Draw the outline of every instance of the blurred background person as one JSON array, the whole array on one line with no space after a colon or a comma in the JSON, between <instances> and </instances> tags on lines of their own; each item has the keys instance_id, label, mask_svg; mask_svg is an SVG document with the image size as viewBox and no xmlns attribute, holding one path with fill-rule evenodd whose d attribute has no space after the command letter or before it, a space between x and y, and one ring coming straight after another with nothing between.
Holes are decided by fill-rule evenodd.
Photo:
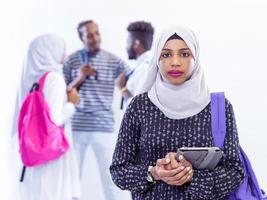
<instances>
[{"instance_id":1,"label":"blurred background person","mask_svg":"<svg viewBox=\"0 0 267 200\"><path fill-rule=\"evenodd\" d=\"M120 192L112 182L109 172L109 166L111 162L112 156L117 135L113 134L114 120L112 105L115 81L121 73L126 71L128 67L125 62L116 56L100 48L101 38L98 26L94 21L90 20L79 23L78 28L77 28L79 37L83 44L83 49L77 51L69 56L64 66L64 73L66 82L70 91L73 88L77 88L80 96L80 103L76 105L76 110L72 119L72 125L74 136L74 141L80 168L81 180L83 177L83 166L87 147L91 146L95 154L100 172L100 176L105 197L108 200L116 199L115 196L119 196ZM94 169L87 169L90 170L98 170Z\"/></svg>"},{"instance_id":2,"label":"blurred background person","mask_svg":"<svg viewBox=\"0 0 267 200\"><path fill-rule=\"evenodd\" d=\"M144 79L146 76L147 72L151 59L151 52L150 50L152 46L154 31L154 29L151 23L143 21L136 21L129 24L127 28L128 34L127 45L127 49L128 59L136 61L134 69L128 74L122 73L119 79L119 87L124 100L127 102L125 108L132 98L133 97L139 94L144 83Z\"/></svg>"},{"instance_id":3,"label":"blurred background person","mask_svg":"<svg viewBox=\"0 0 267 200\"><path fill-rule=\"evenodd\" d=\"M13 121L14 127L17 127L19 111L24 99L30 90L34 83L38 82L41 77L47 72L49 72L44 82L43 93L50 110L51 118L56 125L64 125L64 133L70 146L67 152L57 159L43 164L31 167L27 167L23 182L19 183L18 193L16 199L23 200L73 200L77 200L80 196L80 191L79 170L73 146L71 127L69 120L75 109L74 104L79 103L79 97L75 90L70 91L67 96L66 84L65 83L62 71L66 53L65 43L63 39L55 35L48 34L39 36L31 42L21 76L21 82L19 86L17 100L15 116Z\"/></svg>"}]
</instances>

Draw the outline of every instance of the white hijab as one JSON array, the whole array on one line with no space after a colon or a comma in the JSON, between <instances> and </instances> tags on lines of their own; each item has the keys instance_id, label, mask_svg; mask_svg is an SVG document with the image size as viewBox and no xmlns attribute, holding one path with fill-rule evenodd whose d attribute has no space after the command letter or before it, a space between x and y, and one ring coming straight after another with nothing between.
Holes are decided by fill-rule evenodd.
<instances>
[{"instance_id":1,"label":"white hijab","mask_svg":"<svg viewBox=\"0 0 267 200\"><path fill-rule=\"evenodd\" d=\"M185 27L180 26L176 26L166 30L161 35L158 40L156 44L154 56L151 63L148 74L142 92L148 92L148 96L151 101L164 113L166 117L173 119L183 119L197 114L203 110L210 102L210 94L207 86L205 80L203 71L199 63L199 47L197 39L194 33L189 29ZM170 83L165 81L160 74L159 67L159 59L163 48L168 39L175 33L181 37L190 49L194 59L192 61L191 71L192 70L190 79L186 81L180 85L174 85Z\"/></svg>"},{"instance_id":2,"label":"white hijab","mask_svg":"<svg viewBox=\"0 0 267 200\"><path fill-rule=\"evenodd\" d=\"M21 77L18 88L16 103L15 111L13 119L13 123L12 134L13 136L17 131L17 123L19 110L24 99L34 83L39 81L40 77L47 71L54 71L62 74L62 66L61 62L64 54L65 48L65 43L63 39L55 35L46 34L38 37L33 40L30 45L27 54L26 58L24 61Z\"/></svg>"}]
</instances>

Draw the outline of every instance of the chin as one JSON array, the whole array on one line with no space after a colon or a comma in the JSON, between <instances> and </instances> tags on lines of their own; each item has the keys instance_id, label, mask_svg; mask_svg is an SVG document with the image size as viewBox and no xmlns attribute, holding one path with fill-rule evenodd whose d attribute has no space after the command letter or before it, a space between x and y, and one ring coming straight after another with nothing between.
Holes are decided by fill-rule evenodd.
<instances>
[{"instance_id":1,"label":"chin","mask_svg":"<svg viewBox=\"0 0 267 200\"><path fill-rule=\"evenodd\" d=\"M184 83L178 82L179 83L175 82L173 83L172 81L173 86L174 85L180 85Z\"/></svg>"},{"instance_id":2,"label":"chin","mask_svg":"<svg viewBox=\"0 0 267 200\"><path fill-rule=\"evenodd\" d=\"M128 50L127 52L128 56L128 59L132 60L136 59L137 56L135 55L133 51Z\"/></svg>"},{"instance_id":3,"label":"chin","mask_svg":"<svg viewBox=\"0 0 267 200\"><path fill-rule=\"evenodd\" d=\"M131 60L135 60L136 58L136 56L130 55L128 55L128 59Z\"/></svg>"},{"instance_id":4,"label":"chin","mask_svg":"<svg viewBox=\"0 0 267 200\"><path fill-rule=\"evenodd\" d=\"M186 81L182 80L171 80L170 82L174 85L180 85L184 83Z\"/></svg>"},{"instance_id":5,"label":"chin","mask_svg":"<svg viewBox=\"0 0 267 200\"><path fill-rule=\"evenodd\" d=\"M91 50L92 53L96 53L100 51L100 48L95 48Z\"/></svg>"}]
</instances>

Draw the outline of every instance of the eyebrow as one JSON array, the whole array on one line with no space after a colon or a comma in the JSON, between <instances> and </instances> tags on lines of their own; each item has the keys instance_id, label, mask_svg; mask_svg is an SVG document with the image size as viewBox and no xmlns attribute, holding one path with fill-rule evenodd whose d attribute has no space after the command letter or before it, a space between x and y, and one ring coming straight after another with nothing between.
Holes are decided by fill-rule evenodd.
<instances>
[{"instance_id":1,"label":"eyebrow","mask_svg":"<svg viewBox=\"0 0 267 200\"><path fill-rule=\"evenodd\" d=\"M188 48L180 48L182 49L178 49L178 51L189 50L191 49ZM161 50L164 51L164 50L167 51L175 51L172 49L165 48Z\"/></svg>"}]
</instances>

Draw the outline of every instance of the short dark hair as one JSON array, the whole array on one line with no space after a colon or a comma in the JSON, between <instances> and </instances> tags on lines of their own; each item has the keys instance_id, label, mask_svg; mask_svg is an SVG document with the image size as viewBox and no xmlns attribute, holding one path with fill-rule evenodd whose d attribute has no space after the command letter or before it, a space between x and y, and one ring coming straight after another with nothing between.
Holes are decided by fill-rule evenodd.
<instances>
[{"instance_id":1,"label":"short dark hair","mask_svg":"<svg viewBox=\"0 0 267 200\"><path fill-rule=\"evenodd\" d=\"M140 41L143 45L146 50L148 50L151 48L153 39L154 29L151 23L143 21L137 21L129 24L127 28L128 32L132 33L135 35L136 39L140 40Z\"/></svg>"},{"instance_id":2,"label":"short dark hair","mask_svg":"<svg viewBox=\"0 0 267 200\"><path fill-rule=\"evenodd\" d=\"M81 29L85 26L90 23L94 23L94 24L96 23L92 20L85 20L87 21L83 21L78 24L77 31L80 38L82 41L82 34Z\"/></svg>"}]
</instances>

